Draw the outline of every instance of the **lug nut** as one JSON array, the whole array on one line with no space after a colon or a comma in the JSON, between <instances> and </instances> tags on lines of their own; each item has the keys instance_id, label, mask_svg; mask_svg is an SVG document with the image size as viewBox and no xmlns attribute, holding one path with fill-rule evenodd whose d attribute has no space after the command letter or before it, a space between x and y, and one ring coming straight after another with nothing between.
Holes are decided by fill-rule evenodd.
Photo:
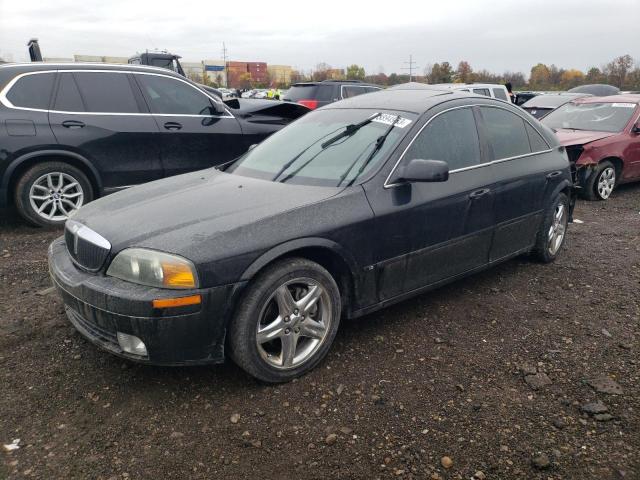
<instances>
[{"instance_id":1,"label":"lug nut","mask_svg":"<svg viewBox=\"0 0 640 480\"><path fill-rule=\"evenodd\" d=\"M285 334L289 334L290 333L290 329L288 328L284 330Z\"/></svg>"},{"instance_id":2,"label":"lug nut","mask_svg":"<svg viewBox=\"0 0 640 480\"><path fill-rule=\"evenodd\" d=\"M286 323L288 323L290 321L290 317L289 316L285 316L284 321Z\"/></svg>"},{"instance_id":3,"label":"lug nut","mask_svg":"<svg viewBox=\"0 0 640 480\"><path fill-rule=\"evenodd\" d=\"M294 309L294 314L296 314L296 316L299 312L299 310L298 309Z\"/></svg>"},{"instance_id":4,"label":"lug nut","mask_svg":"<svg viewBox=\"0 0 640 480\"><path fill-rule=\"evenodd\" d=\"M296 328L294 329L295 333L299 333L300 329L298 328Z\"/></svg>"}]
</instances>

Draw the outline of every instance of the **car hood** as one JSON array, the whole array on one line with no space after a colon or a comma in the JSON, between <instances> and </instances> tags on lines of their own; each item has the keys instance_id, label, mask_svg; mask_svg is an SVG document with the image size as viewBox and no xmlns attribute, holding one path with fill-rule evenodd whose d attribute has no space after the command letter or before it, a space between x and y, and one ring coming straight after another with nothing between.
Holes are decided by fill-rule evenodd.
<instances>
[{"instance_id":1,"label":"car hood","mask_svg":"<svg viewBox=\"0 0 640 480\"><path fill-rule=\"evenodd\" d=\"M616 135L616 133L608 132L589 131L565 129L560 129L556 131L556 135L562 146L578 145L582 145Z\"/></svg>"},{"instance_id":2,"label":"car hood","mask_svg":"<svg viewBox=\"0 0 640 480\"><path fill-rule=\"evenodd\" d=\"M138 246L186 255L192 255L200 243L263 220L309 204L315 203L336 195L341 190L333 187L314 187L279 183L231 174L210 169L156 181L122 191L95 201L80 209L73 218L97 232L112 244L112 253L116 253L124 248Z\"/></svg>"}]
</instances>

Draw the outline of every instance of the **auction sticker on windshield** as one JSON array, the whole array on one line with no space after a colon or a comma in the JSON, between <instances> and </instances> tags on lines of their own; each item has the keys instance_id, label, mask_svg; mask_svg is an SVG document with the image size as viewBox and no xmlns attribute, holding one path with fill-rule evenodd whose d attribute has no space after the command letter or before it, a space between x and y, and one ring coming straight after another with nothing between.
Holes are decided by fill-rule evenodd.
<instances>
[{"instance_id":1,"label":"auction sticker on windshield","mask_svg":"<svg viewBox=\"0 0 640 480\"><path fill-rule=\"evenodd\" d=\"M397 115L387 114L381 114L372 120L374 122L390 125L396 121L395 126L400 128L404 128L411 123L411 120L403 117L398 117Z\"/></svg>"},{"instance_id":2,"label":"auction sticker on windshield","mask_svg":"<svg viewBox=\"0 0 640 480\"><path fill-rule=\"evenodd\" d=\"M632 103L612 103L612 107L623 108L635 108L636 104Z\"/></svg>"}]
</instances>

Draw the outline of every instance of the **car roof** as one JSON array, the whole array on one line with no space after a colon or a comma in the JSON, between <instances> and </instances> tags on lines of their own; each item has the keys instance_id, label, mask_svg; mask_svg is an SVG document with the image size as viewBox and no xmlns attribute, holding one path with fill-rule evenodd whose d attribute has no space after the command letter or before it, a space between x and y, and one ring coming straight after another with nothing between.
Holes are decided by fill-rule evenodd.
<instances>
[{"instance_id":1,"label":"car roof","mask_svg":"<svg viewBox=\"0 0 640 480\"><path fill-rule=\"evenodd\" d=\"M113 70L117 71L121 70L147 72L164 73L168 75L177 76L180 78L185 78L175 72L166 68L151 66L131 64L119 64L79 62L52 63L46 62L33 62L29 63L17 63L0 65L0 71L12 69L20 70L21 73L32 71L55 70Z\"/></svg>"},{"instance_id":2,"label":"car roof","mask_svg":"<svg viewBox=\"0 0 640 480\"><path fill-rule=\"evenodd\" d=\"M506 102L481 95L476 95L465 92L459 92L449 89L432 89L387 89L362 95L355 96L338 102L333 103L321 108L326 109L357 108L405 111L419 115L436 105L446 101L457 99L480 99L502 105Z\"/></svg>"},{"instance_id":3,"label":"car roof","mask_svg":"<svg viewBox=\"0 0 640 480\"><path fill-rule=\"evenodd\" d=\"M507 88L500 84L484 83L440 83L432 85L434 86L453 89L474 88L482 88L486 87L493 88L499 87L500 88Z\"/></svg>"},{"instance_id":4,"label":"car roof","mask_svg":"<svg viewBox=\"0 0 640 480\"><path fill-rule=\"evenodd\" d=\"M592 95L584 93L555 92L557 93L551 93L536 95L520 106L524 108L555 108L574 99L585 97L591 97Z\"/></svg>"},{"instance_id":5,"label":"car roof","mask_svg":"<svg viewBox=\"0 0 640 480\"><path fill-rule=\"evenodd\" d=\"M324 80L322 81L300 82L292 84L291 87L304 86L329 85L338 85L342 84L346 85L363 86L369 86L381 88L379 85L364 82L357 80Z\"/></svg>"},{"instance_id":6,"label":"car roof","mask_svg":"<svg viewBox=\"0 0 640 480\"><path fill-rule=\"evenodd\" d=\"M581 103L633 103L637 104L640 103L640 94L618 94L614 95L599 97L593 96L580 98L574 101Z\"/></svg>"}]
</instances>

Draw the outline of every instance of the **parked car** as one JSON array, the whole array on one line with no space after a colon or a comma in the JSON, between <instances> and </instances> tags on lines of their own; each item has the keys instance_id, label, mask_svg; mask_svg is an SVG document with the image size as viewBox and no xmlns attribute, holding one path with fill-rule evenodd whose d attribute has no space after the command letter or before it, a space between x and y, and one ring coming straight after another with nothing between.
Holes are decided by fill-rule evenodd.
<instances>
[{"instance_id":1,"label":"parked car","mask_svg":"<svg viewBox=\"0 0 640 480\"><path fill-rule=\"evenodd\" d=\"M205 168L232 160L290 121L309 111L305 108L272 110L273 104L264 105L260 116L253 105L253 117L240 118L214 95L206 92L196 84L166 69L133 65L33 63L2 65L0 72L0 208L13 204L25 219L36 225L60 225L82 205L109 192L164 177Z\"/></svg>"},{"instance_id":2,"label":"parked car","mask_svg":"<svg viewBox=\"0 0 640 480\"><path fill-rule=\"evenodd\" d=\"M591 200L606 200L618 184L640 181L640 95L615 95L607 97L586 97L575 100L557 109L542 119L543 123L554 130L562 145L566 147L570 160L575 164L577 179L584 197Z\"/></svg>"},{"instance_id":3,"label":"parked car","mask_svg":"<svg viewBox=\"0 0 640 480\"><path fill-rule=\"evenodd\" d=\"M468 92L510 102L508 92L504 85L496 84L474 83L467 84L461 83L442 83L433 85L441 88L446 88L458 91Z\"/></svg>"},{"instance_id":4,"label":"parked car","mask_svg":"<svg viewBox=\"0 0 640 480\"><path fill-rule=\"evenodd\" d=\"M320 82L306 82L293 84L283 96L284 101L296 102L306 106L311 109L318 108L343 99L349 98L366 93L375 92L381 90L381 87L355 80L327 80Z\"/></svg>"},{"instance_id":5,"label":"parked car","mask_svg":"<svg viewBox=\"0 0 640 480\"><path fill-rule=\"evenodd\" d=\"M581 93L575 93L560 92L556 93L550 93L537 95L520 106L535 118L540 119L558 107L578 98L589 96L589 94Z\"/></svg>"},{"instance_id":6,"label":"parked car","mask_svg":"<svg viewBox=\"0 0 640 480\"><path fill-rule=\"evenodd\" d=\"M620 89L614 86L606 84L588 84L575 87L567 91L570 93L584 93L596 96L607 96L616 95L620 93Z\"/></svg>"},{"instance_id":7,"label":"parked car","mask_svg":"<svg viewBox=\"0 0 640 480\"><path fill-rule=\"evenodd\" d=\"M541 92L527 91L516 91L515 93L516 97L515 104L518 106L522 106L524 103L541 94Z\"/></svg>"},{"instance_id":8,"label":"parked car","mask_svg":"<svg viewBox=\"0 0 640 480\"><path fill-rule=\"evenodd\" d=\"M281 130L227 166L161 180L114 194L85 206L66 224L65 236L53 242L49 250L49 268L71 323L89 340L116 355L144 363L175 365L222 362L226 354L254 377L267 382L287 381L312 369L328 353L342 317L357 317L530 251L543 262L553 261L559 254L571 214L571 175L567 156L551 131L508 102L442 90L397 90L358 96L313 111Z\"/></svg>"}]
</instances>

